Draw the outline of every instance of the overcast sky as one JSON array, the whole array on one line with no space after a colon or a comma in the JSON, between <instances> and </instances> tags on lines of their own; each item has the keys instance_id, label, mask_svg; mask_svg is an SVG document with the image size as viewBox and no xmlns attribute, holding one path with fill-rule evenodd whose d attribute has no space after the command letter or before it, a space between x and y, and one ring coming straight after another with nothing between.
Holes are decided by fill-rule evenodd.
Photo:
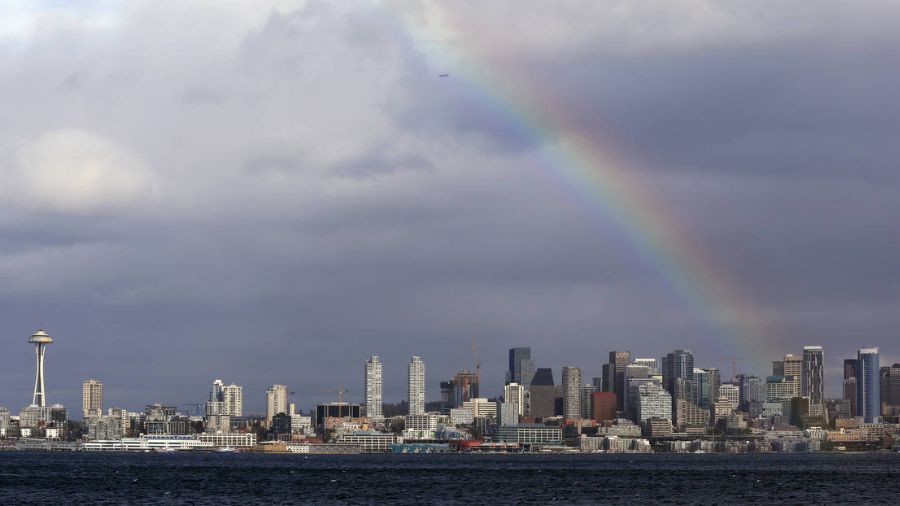
<instances>
[{"instance_id":1,"label":"overcast sky","mask_svg":"<svg viewBox=\"0 0 900 506\"><path fill-rule=\"evenodd\" d=\"M273 383L287 384L304 410L343 387L360 400L364 359L375 353L384 361L385 402L402 400L409 356L418 353L427 365L427 399L439 398L438 382L473 363L472 340L477 337L485 394L500 393L509 346L531 346L539 367L581 366L586 379L598 375L609 350L629 349L639 356L658 357L676 348L693 349L697 365L731 369L723 358L737 353L742 371L769 375L770 361L810 344L824 345L827 362L826 396L839 396L840 362L863 346L882 346L882 365L900 358L900 39L898 2L545 1L384 3L314 1L42 2L4 1L0 23L0 404L16 411L31 402L35 354L25 339L41 325L55 338L46 355L47 396L80 416L80 382L90 377L105 382L106 407L205 402L213 378L243 385L247 411L264 410L264 390ZM765 335L742 335L667 282L665 270L647 259L622 223L604 216L605 203L562 181L545 155L574 128L596 149L617 160L615 170L631 172L675 215L694 247L717 265L716 277L747 302L746 313L765 321ZM566 123L543 122L548 134L537 138L502 107L505 89L538 99Z\"/></svg>"}]
</instances>

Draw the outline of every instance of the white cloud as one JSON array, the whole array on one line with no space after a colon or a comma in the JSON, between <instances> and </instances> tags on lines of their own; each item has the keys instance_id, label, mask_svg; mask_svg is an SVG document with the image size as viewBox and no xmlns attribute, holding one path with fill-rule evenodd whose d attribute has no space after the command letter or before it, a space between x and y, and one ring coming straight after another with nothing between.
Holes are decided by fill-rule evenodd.
<instances>
[{"instance_id":1,"label":"white cloud","mask_svg":"<svg viewBox=\"0 0 900 506\"><path fill-rule=\"evenodd\" d=\"M33 210L45 210L64 213L87 214L107 210L124 208L140 202L151 196L155 191L157 183L146 163L138 156L108 139L87 131L75 129L52 130L20 149L3 192L7 199L21 207Z\"/></svg>"}]
</instances>

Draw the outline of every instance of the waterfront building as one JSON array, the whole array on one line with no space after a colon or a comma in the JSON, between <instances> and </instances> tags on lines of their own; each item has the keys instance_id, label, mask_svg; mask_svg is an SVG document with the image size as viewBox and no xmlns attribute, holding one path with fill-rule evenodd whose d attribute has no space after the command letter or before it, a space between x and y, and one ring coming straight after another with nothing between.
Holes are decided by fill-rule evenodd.
<instances>
[{"instance_id":1,"label":"waterfront building","mask_svg":"<svg viewBox=\"0 0 900 506\"><path fill-rule=\"evenodd\" d=\"M88 451L167 451L210 450L214 448L213 442L202 441L196 437L183 435L162 435L156 436L146 435L136 438L126 438L115 440L101 440L85 442L83 448Z\"/></svg>"},{"instance_id":2,"label":"waterfront building","mask_svg":"<svg viewBox=\"0 0 900 506\"><path fill-rule=\"evenodd\" d=\"M562 372L563 402L563 416L567 419L580 419L582 414L581 409L581 369L573 366L564 366Z\"/></svg>"},{"instance_id":3,"label":"waterfront building","mask_svg":"<svg viewBox=\"0 0 900 506\"><path fill-rule=\"evenodd\" d=\"M103 384L97 380L89 379L83 383L83 418L101 417L103 413Z\"/></svg>"},{"instance_id":4,"label":"waterfront building","mask_svg":"<svg viewBox=\"0 0 900 506\"><path fill-rule=\"evenodd\" d=\"M425 365L419 356L413 356L408 367L408 402L409 404L408 415L420 415L425 413L425 400L426 396L425 389Z\"/></svg>"},{"instance_id":5,"label":"waterfront building","mask_svg":"<svg viewBox=\"0 0 900 506\"><path fill-rule=\"evenodd\" d=\"M218 448L222 447L229 448L249 448L257 445L257 437L255 433L249 432L245 433L217 433L213 434L207 433L196 435L197 439L203 443L211 443L212 446Z\"/></svg>"},{"instance_id":6,"label":"waterfront building","mask_svg":"<svg viewBox=\"0 0 900 506\"><path fill-rule=\"evenodd\" d=\"M110 440L121 439L125 437L125 433L120 419L110 416L92 416L85 419L87 437L91 440Z\"/></svg>"},{"instance_id":7,"label":"waterfront building","mask_svg":"<svg viewBox=\"0 0 900 506\"><path fill-rule=\"evenodd\" d=\"M497 441L507 443L518 443L524 446L539 445L558 445L562 444L562 429L557 426L549 426L538 424L520 424L511 426L502 426L497 429Z\"/></svg>"},{"instance_id":8,"label":"waterfront building","mask_svg":"<svg viewBox=\"0 0 900 506\"><path fill-rule=\"evenodd\" d=\"M803 350L801 378L801 395L810 399L810 415L817 416L822 416L824 412L824 352L822 346L805 346Z\"/></svg>"},{"instance_id":9,"label":"waterfront building","mask_svg":"<svg viewBox=\"0 0 900 506\"><path fill-rule=\"evenodd\" d=\"M856 379L857 393L856 398L857 416L862 416L865 423L876 423L880 420L881 408L880 403L879 348L859 348L857 358L857 375Z\"/></svg>"},{"instance_id":10,"label":"waterfront building","mask_svg":"<svg viewBox=\"0 0 900 506\"><path fill-rule=\"evenodd\" d=\"M555 400L557 396L557 391L554 382L552 370L548 368L538 368L533 379L530 387L531 407L531 411L530 415L536 419L548 418L555 416Z\"/></svg>"},{"instance_id":11,"label":"waterfront building","mask_svg":"<svg viewBox=\"0 0 900 506\"><path fill-rule=\"evenodd\" d=\"M423 431L437 431L439 423L437 415L421 414L419 415L410 415L405 417L405 421L404 428L408 430Z\"/></svg>"},{"instance_id":12,"label":"waterfront building","mask_svg":"<svg viewBox=\"0 0 900 506\"><path fill-rule=\"evenodd\" d=\"M361 448L363 453L387 453L391 451L391 445L398 443L398 439L396 435L392 434L381 433L374 431L359 431L349 434L342 434L337 439L337 443L357 445Z\"/></svg>"},{"instance_id":13,"label":"waterfront building","mask_svg":"<svg viewBox=\"0 0 900 506\"><path fill-rule=\"evenodd\" d=\"M266 392L267 405L266 414L266 426L271 428L273 417L276 415L282 413L288 413L288 391L286 386L277 384L273 384Z\"/></svg>"},{"instance_id":14,"label":"waterfront building","mask_svg":"<svg viewBox=\"0 0 900 506\"><path fill-rule=\"evenodd\" d=\"M171 406L157 403L146 405L143 417L143 433L150 435L182 435L191 433L191 425L189 419L178 415L175 406Z\"/></svg>"},{"instance_id":15,"label":"waterfront building","mask_svg":"<svg viewBox=\"0 0 900 506\"><path fill-rule=\"evenodd\" d=\"M652 448L648 439L643 439L627 437L622 437L613 435L605 437L604 448L608 453L652 453Z\"/></svg>"},{"instance_id":16,"label":"waterfront building","mask_svg":"<svg viewBox=\"0 0 900 506\"><path fill-rule=\"evenodd\" d=\"M126 409L118 407L114 407L107 410L107 414L110 418L118 421L121 426L121 430L123 437L129 435L128 430L130 426L130 420L129 415Z\"/></svg>"},{"instance_id":17,"label":"waterfront building","mask_svg":"<svg viewBox=\"0 0 900 506\"><path fill-rule=\"evenodd\" d=\"M373 420L377 421L383 419L382 388L382 363L378 356L372 356L365 362L364 373L364 385L366 416Z\"/></svg>"},{"instance_id":18,"label":"waterfront building","mask_svg":"<svg viewBox=\"0 0 900 506\"><path fill-rule=\"evenodd\" d=\"M646 435L653 438L670 436L673 432L673 426L670 420L666 418L651 417L643 422L644 431Z\"/></svg>"}]
</instances>

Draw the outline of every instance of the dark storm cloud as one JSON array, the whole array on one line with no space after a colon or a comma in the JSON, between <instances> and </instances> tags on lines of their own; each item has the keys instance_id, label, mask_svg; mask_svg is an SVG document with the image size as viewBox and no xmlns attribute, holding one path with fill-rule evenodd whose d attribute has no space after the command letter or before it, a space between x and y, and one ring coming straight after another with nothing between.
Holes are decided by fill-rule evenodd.
<instances>
[{"instance_id":1,"label":"dark storm cloud","mask_svg":"<svg viewBox=\"0 0 900 506\"><path fill-rule=\"evenodd\" d=\"M405 396L405 363L416 353L427 363L429 399L437 396L437 381L473 364L472 337L477 337L488 394L498 392L508 346L531 345L540 366L581 365L587 378L598 375L606 351L629 346L638 355L655 357L679 346L697 350L697 363L720 367L735 347L636 247L625 230L575 189L559 183L534 138L496 108L495 100L454 68L470 46L486 50L478 56L497 78L537 92L582 131L615 148L674 210L708 255L722 265L723 280L744 293L778 332L748 346L773 350L764 357L748 357L745 369L765 375L766 360L810 344L823 344L831 366L860 346L882 345L886 363L893 350L900 300L896 219L900 212L896 136L897 47L891 4L786 3L777 15L738 4L671 8L642 2L547 7L541 3L427 7L417 4L359 9L323 2L242 6L187 2L174 5L137 4L119 11L93 4L80 10L14 12L0 21L1 91L7 99L0 112L0 312L7 351L0 368L0 404L16 410L30 400L32 355L24 340L40 324L58 338L47 353L49 395L77 412L80 381L93 376L106 382L107 404L138 409L144 402L201 403L214 377L243 384L249 411L261 410L266 386L287 383L304 409L343 385L358 399L364 357L376 353L384 358L386 401ZM407 15L435 35L432 45L400 30ZM812 8L820 14L800 23L798 15Z\"/></svg>"}]
</instances>

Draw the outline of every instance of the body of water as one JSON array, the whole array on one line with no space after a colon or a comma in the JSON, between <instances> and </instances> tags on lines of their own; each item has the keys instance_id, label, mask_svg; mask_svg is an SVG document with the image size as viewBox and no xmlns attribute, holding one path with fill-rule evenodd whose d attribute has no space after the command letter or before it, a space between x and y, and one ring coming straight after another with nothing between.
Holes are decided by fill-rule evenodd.
<instances>
[{"instance_id":1,"label":"body of water","mask_svg":"<svg viewBox=\"0 0 900 506\"><path fill-rule=\"evenodd\" d=\"M571 503L779 503L865 503L900 504L900 454L858 454L682 455L670 454L628 455L364 455L343 456L198 453L124 453L0 452L0 501L7 503L103 503L224 504L334 503L353 504L400 503L408 504Z\"/></svg>"}]
</instances>

